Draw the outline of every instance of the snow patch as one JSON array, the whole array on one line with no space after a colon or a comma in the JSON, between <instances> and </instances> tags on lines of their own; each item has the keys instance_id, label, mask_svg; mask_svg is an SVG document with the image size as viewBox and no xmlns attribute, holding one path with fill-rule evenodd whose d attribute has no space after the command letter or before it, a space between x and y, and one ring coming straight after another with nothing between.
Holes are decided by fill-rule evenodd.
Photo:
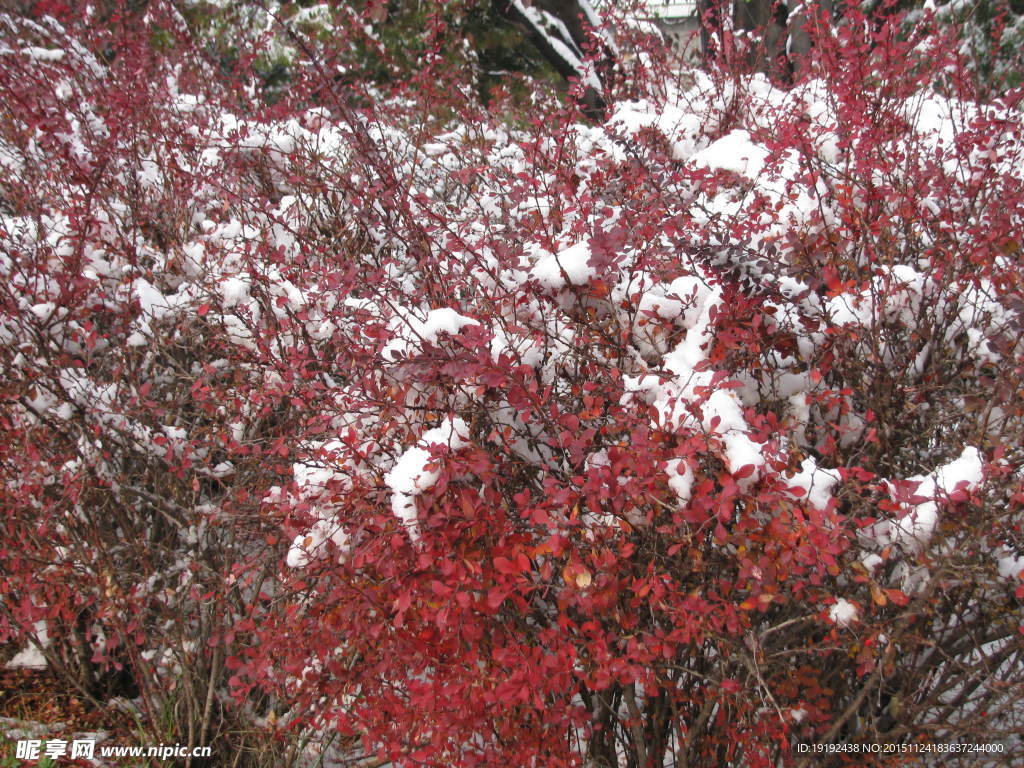
<instances>
[{"instance_id":1,"label":"snow patch","mask_svg":"<svg viewBox=\"0 0 1024 768\"><path fill-rule=\"evenodd\" d=\"M691 156L690 161L695 167L704 167L712 170L729 171L751 180L756 179L762 172L770 153L768 149L753 142L750 133L745 130L735 130Z\"/></svg>"},{"instance_id":2,"label":"snow patch","mask_svg":"<svg viewBox=\"0 0 1024 768\"><path fill-rule=\"evenodd\" d=\"M849 627L859 619L859 610L856 605L843 598L839 598L835 604L829 609L829 617L838 627Z\"/></svg>"},{"instance_id":3,"label":"snow patch","mask_svg":"<svg viewBox=\"0 0 1024 768\"><path fill-rule=\"evenodd\" d=\"M561 251L557 254L548 253L541 256L530 271L530 276L546 288L553 291L559 291L566 287L567 283L578 286L586 284L596 276L596 270L588 265L591 255L590 248L586 242L581 242Z\"/></svg>"},{"instance_id":4,"label":"snow patch","mask_svg":"<svg viewBox=\"0 0 1024 768\"><path fill-rule=\"evenodd\" d=\"M435 485L440 475L440 469L436 467L430 468L432 457L431 449L437 446L447 446L452 452L468 445L469 430L465 421L458 417L447 417L442 424L424 433L416 444L405 451L383 480L392 491L392 507L395 515L407 529L412 540L419 541L419 528L416 497Z\"/></svg>"},{"instance_id":5,"label":"snow patch","mask_svg":"<svg viewBox=\"0 0 1024 768\"><path fill-rule=\"evenodd\" d=\"M39 646L44 648L50 645L45 621L40 621L35 624L34 633L38 646L34 643L30 643L6 662L5 667L11 669L43 669L47 667L48 663Z\"/></svg>"},{"instance_id":6,"label":"snow patch","mask_svg":"<svg viewBox=\"0 0 1024 768\"><path fill-rule=\"evenodd\" d=\"M392 323L392 332L395 336L381 351L385 360L395 360L407 357L420 351L424 343L436 344L439 337L442 333L454 335L468 325L480 325L475 319L462 315L450 308L439 308L427 312L425 318L420 320L410 311L400 309Z\"/></svg>"},{"instance_id":7,"label":"snow patch","mask_svg":"<svg viewBox=\"0 0 1024 768\"><path fill-rule=\"evenodd\" d=\"M799 489L803 490L803 496L811 505L820 510L825 510L832 499L832 490L841 479L838 470L818 467L816 460L812 457L808 457L802 462L800 471L786 481L791 489Z\"/></svg>"}]
</instances>

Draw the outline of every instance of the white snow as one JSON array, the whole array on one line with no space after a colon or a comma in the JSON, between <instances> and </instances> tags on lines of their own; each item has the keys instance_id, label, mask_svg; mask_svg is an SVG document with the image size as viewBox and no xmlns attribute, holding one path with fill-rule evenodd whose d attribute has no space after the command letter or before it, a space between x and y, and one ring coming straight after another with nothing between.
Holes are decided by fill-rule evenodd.
<instances>
[{"instance_id":1,"label":"white snow","mask_svg":"<svg viewBox=\"0 0 1024 768\"><path fill-rule=\"evenodd\" d=\"M248 280L244 279L240 276L233 276L225 279L220 283L220 289L224 308L232 308L243 302L248 301L250 294L250 284Z\"/></svg>"},{"instance_id":2,"label":"white snow","mask_svg":"<svg viewBox=\"0 0 1024 768\"><path fill-rule=\"evenodd\" d=\"M848 627L859 619L859 610L856 605L848 601L844 598L838 598L835 604L832 605L829 610L829 617L838 627Z\"/></svg>"},{"instance_id":3,"label":"white snow","mask_svg":"<svg viewBox=\"0 0 1024 768\"><path fill-rule=\"evenodd\" d=\"M391 325L394 338L382 349L382 355L385 360L395 360L410 356L421 350L423 343L435 344L441 334L456 334L466 326L480 324L475 319L462 315L450 308L441 308L428 311L422 319L418 319L416 311L399 309Z\"/></svg>"},{"instance_id":4,"label":"white snow","mask_svg":"<svg viewBox=\"0 0 1024 768\"><path fill-rule=\"evenodd\" d=\"M48 663L39 646L46 647L50 644L45 621L40 621L35 623L34 635L39 647L34 643L30 643L6 662L5 667L11 669L45 669Z\"/></svg>"},{"instance_id":5,"label":"white snow","mask_svg":"<svg viewBox=\"0 0 1024 768\"><path fill-rule=\"evenodd\" d=\"M666 473L669 479L668 484L670 488L675 494L680 505L685 506L692 497L692 489L695 477L693 470L683 458L668 462Z\"/></svg>"},{"instance_id":6,"label":"white snow","mask_svg":"<svg viewBox=\"0 0 1024 768\"><path fill-rule=\"evenodd\" d=\"M825 510L832 499L832 490L841 479L838 470L821 468L813 457L808 457L802 461L800 472L786 481L791 489L799 489L803 490L803 496L811 505L820 510Z\"/></svg>"},{"instance_id":7,"label":"white snow","mask_svg":"<svg viewBox=\"0 0 1024 768\"><path fill-rule=\"evenodd\" d=\"M890 537L895 542L901 542L913 551L920 551L928 545L938 525L940 506L958 491L969 491L974 489L983 481L983 464L980 452L975 447L966 447L958 458L925 476L910 477L907 482L916 484L915 497L922 497L927 500L910 507L903 517L892 522Z\"/></svg>"},{"instance_id":8,"label":"white snow","mask_svg":"<svg viewBox=\"0 0 1024 768\"><path fill-rule=\"evenodd\" d=\"M703 167L713 170L729 171L749 179L756 179L762 172L770 154L769 150L753 141L748 131L740 129L731 132L704 149L697 152L690 158L690 162L697 167Z\"/></svg>"},{"instance_id":9,"label":"white snow","mask_svg":"<svg viewBox=\"0 0 1024 768\"><path fill-rule=\"evenodd\" d=\"M875 553L871 553L862 557L861 562L864 567L869 573L873 573L883 565L885 561L881 556Z\"/></svg>"},{"instance_id":10,"label":"white snow","mask_svg":"<svg viewBox=\"0 0 1024 768\"><path fill-rule=\"evenodd\" d=\"M298 568L306 566L315 558L323 556L327 551L325 545L329 540L339 548L342 559L347 555L349 548L349 537L340 524L327 520L320 520L315 522L308 532L295 537L286 558L287 565L292 568Z\"/></svg>"},{"instance_id":11,"label":"white snow","mask_svg":"<svg viewBox=\"0 0 1024 768\"><path fill-rule=\"evenodd\" d=\"M434 486L440 475L439 467L429 468L432 460L431 447L445 446L454 451L468 445L469 430L465 421L458 417L447 417L442 424L425 432L414 446L407 449L385 476L384 481L392 491L392 507L395 515L404 525L413 541L419 540L419 524L415 497Z\"/></svg>"},{"instance_id":12,"label":"white snow","mask_svg":"<svg viewBox=\"0 0 1024 768\"><path fill-rule=\"evenodd\" d=\"M1010 580L1020 580L1024 569L1024 555L1019 556L1012 553L1007 548L1003 547L996 551L997 565L999 574L1002 578Z\"/></svg>"},{"instance_id":13,"label":"white snow","mask_svg":"<svg viewBox=\"0 0 1024 768\"><path fill-rule=\"evenodd\" d=\"M37 61L55 62L63 59L65 55L65 51L61 49L49 49L36 46L30 46L22 49L22 53Z\"/></svg>"},{"instance_id":14,"label":"white snow","mask_svg":"<svg viewBox=\"0 0 1024 768\"><path fill-rule=\"evenodd\" d=\"M665 105L660 108L645 102L620 102L614 106L612 114L608 122L609 127L623 132L628 135L635 135L645 129L654 129L662 133L670 143L673 157L677 160L684 161L692 157L694 153L708 144L707 140L703 138L703 130L707 126L701 115L690 110L669 104Z\"/></svg>"},{"instance_id":15,"label":"white snow","mask_svg":"<svg viewBox=\"0 0 1024 768\"><path fill-rule=\"evenodd\" d=\"M346 471L349 467L346 460L337 458L345 455L345 445L339 440L329 440L318 446L312 446L311 457L293 464L293 478L296 485L302 492L315 494L328 488L330 483L341 484L341 488L351 488L351 479Z\"/></svg>"},{"instance_id":16,"label":"white snow","mask_svg":"<svg viewBox=\"0 0 1024 768\"><path fill-rule=\"evenodd\" d=\"M530 271L529 275L546 288L553 291L559 291L566 287L566 283L577 286L584 285L596 276L596 270L588 265L591 255L587 242L580 242L555 254L547 253L541 256Z\"/></svg>"}]
</instances>

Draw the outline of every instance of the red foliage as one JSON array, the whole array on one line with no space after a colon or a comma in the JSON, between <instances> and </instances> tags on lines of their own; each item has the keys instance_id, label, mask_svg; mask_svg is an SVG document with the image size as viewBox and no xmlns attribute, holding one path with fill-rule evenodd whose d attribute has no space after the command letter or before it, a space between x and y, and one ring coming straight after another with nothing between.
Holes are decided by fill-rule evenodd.
<instances>
[{"instance_id":1,"label":"red foliage","mask_svg":"<svg viewBox=\"0 0 1024 768\"><path fill-rule=\"evenodd\" d=\"M984 740L1012 753L1024 680L1020 627L1021 370L1021 113L1013 106L972 102L947 41L923 35L907 42L852 15L818 42L801 81L787 91L733 70L642 71L623 57L607 124L586 125L572 108L542 100L513 126L486 112L463 87L445 88L437 70L363 108L323 67L332 51L298 45L295 82L268 107L245 81L224 83L171 6L153 2L143 17L5 21L0 101L4 105L0 311L4 582L0 635L26 639L45 621L50 664L95 697L138 692L153 719L186 699L192 741L208 740L215 719L256 717L343 737L343 749L405 765L796 765L803 758L795 747ZM847 752L850 764L891 763L891 754ZM144 30L173 36L160 55Z\"/></svg>"}]
</instances>

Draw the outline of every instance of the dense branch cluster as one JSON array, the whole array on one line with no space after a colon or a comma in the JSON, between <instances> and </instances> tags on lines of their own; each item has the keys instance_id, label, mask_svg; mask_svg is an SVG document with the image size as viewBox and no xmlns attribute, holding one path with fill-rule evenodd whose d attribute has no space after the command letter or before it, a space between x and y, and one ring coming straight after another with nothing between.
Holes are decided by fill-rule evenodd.
<instances>
[{"instance_id":1,"label":"dense branch cluster","mask_svg":"<svg viewBox=\"0 0 1024 768\"><path fill-rule=\"evenodd\" d=\"M1024 445L1022 247L1024 120L1013 94L988 104L972 97L948 40L922 31L910 39L854 20L817 38L802 79L788 88L737 70L677 68L604 32L621 56L597 123L551 97L537 98L530 114L490 113L461 79L449 88L432 65L413 86L358 88L329 69L330 51L291 37L300 60L290 87L262 100L255 82L227 78L171 4L151 3L142 16L4 17L0 61L0 316L1 640L27 643L95 702L126 695L153 722L176 721L174 740L243 751L256 728L313 739L275 760L343 759L404 765L521 766L801 765L797 744L987 743L984 755L943 755L944 764L1010 765L1021 756ZM847 754L852 764L889 763L890 755Z\"/></svg>"}]
</instances>

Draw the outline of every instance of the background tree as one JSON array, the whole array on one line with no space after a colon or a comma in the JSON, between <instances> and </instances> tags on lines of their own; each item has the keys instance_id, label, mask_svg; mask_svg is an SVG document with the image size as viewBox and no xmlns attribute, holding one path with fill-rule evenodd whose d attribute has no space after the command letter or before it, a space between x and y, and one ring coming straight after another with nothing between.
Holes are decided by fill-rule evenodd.
<instances>
[{"instance_id":1,"label":"background tree","mask_svg":"<svg viewBox=\"0 0 1024 768\"><path fill-rule=\"evenodd\" d=\"M140 719L159 741L211 745L237 763L562 766L879 764L918 759L922 744L980 743L983 753L940 752L945 763L1020 763L1022 519L1022 120L1016 95L984 102L948 37L857 17L822 33L791 88L740 68L673 69L643 35L618 37L621 87L606 89L608 120L583 120L577 104L541 87L497 110L479 99L475 68L445 47L449 6L435 7L416 39L421 67L405 80L353 76L367 45L387 72L398 72L369 15L320 37L304 15L250 28L234 61L173 4L151 3L140 13L4 16L0 94L3 215L0 219L0 526L0 639L33 648L98 708L114 693L138 698ZM284 51L288 88L268 86L263 62Z\"/></svg>"}]
</instances>

